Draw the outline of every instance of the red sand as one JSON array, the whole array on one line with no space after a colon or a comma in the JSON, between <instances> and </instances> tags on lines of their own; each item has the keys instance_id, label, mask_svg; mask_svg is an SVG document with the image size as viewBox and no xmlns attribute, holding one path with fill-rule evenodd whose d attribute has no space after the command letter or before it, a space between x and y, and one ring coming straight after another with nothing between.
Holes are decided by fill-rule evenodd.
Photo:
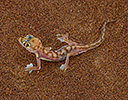
<instances>
[{"instance_id":1,"label":"red sand","mask_svg":"<svg viewBox=\"0 0 128 100\"><path fill-rule=\"evenodd\" d=\"M99 0L46 0L0 0L0 100L42 100L63 100L67 99L72 100L81 100L85 99L88 100L92 99L99 100L105 99L106 100L126 100L128 89L127 91L128 83L127 85L128 80L127 59L128 59L127 50L128 36L126 37L127 33L126 28L128 9L126 0L105 0L107 1ZM59 33L64 33L68 32L71 36L69 38L74 40L77 42L86 44L94 42L100 35L99 30L103 23L108 20L112 20L113 18L117 22L108 24L106 28L106 32L105 41L99 47L77 56L70 58L70 67L65 74L59 69L60 65L64 63L64 61L60 62L52 62L42 61L42 68L38 74L36 70L30 74L24 71L24 68L27 64L32 63L36 65L35 55L30 53L21 46L18 42L18 38L25 36L28 34L32 34L37 37L41 40L44 46L51 46L54 50L64 45L56 39L55 35Z\"/></svg>"}]
</instances>

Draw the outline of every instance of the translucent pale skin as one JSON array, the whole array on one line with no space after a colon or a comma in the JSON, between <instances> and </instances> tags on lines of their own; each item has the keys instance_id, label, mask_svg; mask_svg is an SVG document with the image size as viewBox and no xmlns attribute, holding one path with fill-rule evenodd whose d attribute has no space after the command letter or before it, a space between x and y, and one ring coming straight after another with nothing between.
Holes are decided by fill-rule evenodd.
<instances>
[{"instance_id":1,"label":"translucent pale skin","mask_svg":"<svg viewBox=\"0 0 128 100\"><path fill-rule=\"evenodd\" d=\"M57 50L52 50L52 48L50 47L45 47L42 45L40 40L32 35L30 35L30 34L25 37L21 38L20 36L19 41L19 43L26 49L30 52L35 54L36 56L37 62L37 66L33 66L33 64L32 63L27 65L28 66L24 68L27 69L24 71L29 71L30 74L33 70L40 70L41 68L41 58L42 60L51 61L60 61L65 59L66 58L65 64L62 64L60 67L61 70L64 70L64 73L68 67L69 59L70 56L74 56L82 53L87 51L88 50L98 47L104 40L105 32L105 27L107 23L111 22L113 21L108 21L104 23L101 29L101 33L102 35L97 42L91 44L83 45L77 43L72 41L73 40L68 40L68 34L58 34L56 35L58 40L62 41L60 42L65 42L69 45L66 45Z\"/></svg>"}]
</instances>

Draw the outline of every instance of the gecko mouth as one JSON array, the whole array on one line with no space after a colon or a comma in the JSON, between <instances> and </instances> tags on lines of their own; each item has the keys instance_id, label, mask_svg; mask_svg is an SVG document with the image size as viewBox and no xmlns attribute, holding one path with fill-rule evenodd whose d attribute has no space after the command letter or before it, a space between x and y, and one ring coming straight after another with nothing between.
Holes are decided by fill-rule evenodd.
<instances>
[{"instance_id":1,"label":"gecko mouth","mask_svg":"<svg viewBox=\"0 0 128 100\"><path fill-rule=\"evenodd\" d=\"M20 37L19 39L19 43L22 44L22 38Z\"/></svg>"}]
</instances>

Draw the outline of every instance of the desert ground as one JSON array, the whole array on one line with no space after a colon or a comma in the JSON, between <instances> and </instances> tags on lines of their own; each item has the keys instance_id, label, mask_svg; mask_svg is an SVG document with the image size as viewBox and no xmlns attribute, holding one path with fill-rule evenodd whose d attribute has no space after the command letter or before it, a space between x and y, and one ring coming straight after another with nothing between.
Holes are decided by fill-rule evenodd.
<instances>
[{"instance_id":1,"label":"desert ground","mask_svg":"<svg viewBox=\"0 0 128 100\"><path fill-rule=\"evenodd\" d=\"M0 100L127 100L128 96L128 60L128 33L127 29L128 17L128 4L127 0L0 0ZM92 43L96 41L101 35L100 30L104 22L110 20L115 20L115 22L109 23L106 27L105 36L105 40L100 46L96 48L74 57L70 57L69 67L65 73L59 67L66 61L55 62L41 61L41 66L42 66L40 71L34 71L30 74L23 69L28 64L32 63L35 65L37 64L35 55L29 52L19 44L18 39L27 35L27 34L31 34L41 40L43 46L48 47L52 47L53 50L58 49L67 43L62 43L56 39L56 34L62 34L69 33L69 39L79 43L86 44Z\"/></svg>"}]
</instances>

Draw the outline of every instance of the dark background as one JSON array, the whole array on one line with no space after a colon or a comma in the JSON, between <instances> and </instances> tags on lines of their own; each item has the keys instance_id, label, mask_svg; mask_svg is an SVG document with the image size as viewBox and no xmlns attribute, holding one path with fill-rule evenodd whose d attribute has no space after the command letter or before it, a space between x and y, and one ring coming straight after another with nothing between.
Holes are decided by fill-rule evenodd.
<instances>
[{"instance_id":1,"label":"dark background","mask_svg":"<svg viewBox=\"0 0 128 100\"><path fill-rule=\"evenodd\" d=\"M16 99L25 100L37 100L58 99L81 100L85 99L87 100L91 99L100 100L106 99L107 100L119 100L123 99L126 100L128 91L128 81L127 58L128 60L127 50L128 36L126 37L127 33L126 28L127 17L128 13L127 0L0 0L0 99L12 100ZM30 53L21 46L18 41L19 37L23 37L27 35L27 34L31 34L39 38L44 46L50 46L54 49L57 49L64 45L66 45L56 39L56 34L69 33L69 38L77 42L86 44L91 43L98 39L100 35L100 29L103 23L108 20L116 20L116 22L108 24L106 27L106 31L105 40L100 46L94 49L80 55L70 58L69 68L68 68L66 73L65 73L59 69L60 65L64 63L64 61L60 62L52 62L42 61L42 67L39 73L36 71L34 71L30 74L24 71L24 67L28 64L32 63L36 66L36 60L35 55Z\"/></svg>"}]
</instances>

